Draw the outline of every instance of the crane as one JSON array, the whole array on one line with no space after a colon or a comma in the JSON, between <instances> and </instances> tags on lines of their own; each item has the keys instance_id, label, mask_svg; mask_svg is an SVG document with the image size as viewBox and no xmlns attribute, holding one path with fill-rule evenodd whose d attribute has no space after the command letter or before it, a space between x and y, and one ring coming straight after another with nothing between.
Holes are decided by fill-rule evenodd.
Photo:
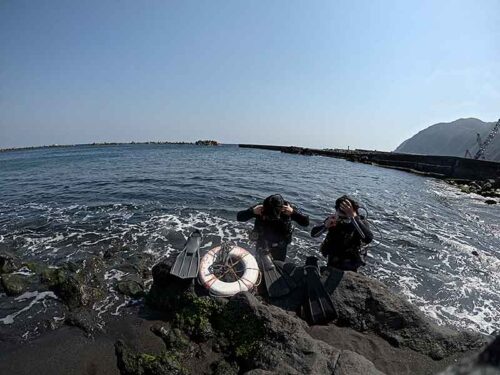
<instances>
[{"instance_id":1,"label":"crane","mask_svg":"<svg viewBox=\"0 0 500 375\"><path fill-rule=\"evenodd\" d=\"M477 135L477 141L479 148L473 158L476 160L481 159L485 159L485 152L487 148L491 143L500 130L500 119L499 119L490 132L484 141L483 142L479 133ZM465 157L473 157L467 148L465 155Z\"/></svg>"}]
</instances>

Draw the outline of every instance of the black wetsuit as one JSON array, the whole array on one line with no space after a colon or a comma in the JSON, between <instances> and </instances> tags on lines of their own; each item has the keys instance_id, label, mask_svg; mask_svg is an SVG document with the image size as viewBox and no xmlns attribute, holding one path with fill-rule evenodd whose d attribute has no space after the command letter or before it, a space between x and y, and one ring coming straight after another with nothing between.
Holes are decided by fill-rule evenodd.
<instances>
[{"instance_id":1,"label":"black wetsuit","mask_svg":"<svg viewBox=\"0 0 500 375\"><path fill-rule=\"evenodd\" d=\"M355 227L353 223L349 222L339 222L333 227L328 229L327 235L320 248L322 255L328 257L328 266L334 267L343 270L357 271L360 266L364 264L360 252L362 245L370 243L373 239L373 235L366 220L361 216L356 216L354 219L364 235L364 239ZM313 228L310 235L317 238L325 229L324 223Z\"/></svg>"},{"instance_id":2,"label":"black wetsuit","mask_svg":"<svg viewBox=\"0 0 500 375\"><path fill-rule=\"evenodd\" d=\"M257 249L268 248L274 260L286 261L287 246L292 240L293 227L292 220L303 226L309 226L309 217L301 212L294 206L290 204L293 209L291 216L281 214L279 219L275 220L267 220L265 217L257 215L253 212L254 206L237 213L237 221L247 221L255 217L254 233L257 235Z\"/></svg>"}]
</instances>

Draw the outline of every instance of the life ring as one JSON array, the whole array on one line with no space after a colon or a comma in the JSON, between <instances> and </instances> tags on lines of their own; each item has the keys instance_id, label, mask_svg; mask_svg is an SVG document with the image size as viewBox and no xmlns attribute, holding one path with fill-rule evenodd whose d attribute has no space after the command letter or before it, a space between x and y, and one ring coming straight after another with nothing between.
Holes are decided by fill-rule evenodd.
<instances>
[{"instance_id":1,"label":"life ring","mask_svg":"<svg viewBox=\"0 0 500 375\"><path fill-rule=\"evenodd\" d=\"M233 260L241 264L244 271L242 276L234 282L225 282L219 279L212 271L212 266L222 246L217 246L206 253L202 258L200 262L199 275L199 280L202 285L209 290L211 294L222 297L229 297L243 291L249 291L255 286L259 278L259 268L255 257L245 249L237 246L232 248L228 255Z\"/></svg>"}]
</instances>

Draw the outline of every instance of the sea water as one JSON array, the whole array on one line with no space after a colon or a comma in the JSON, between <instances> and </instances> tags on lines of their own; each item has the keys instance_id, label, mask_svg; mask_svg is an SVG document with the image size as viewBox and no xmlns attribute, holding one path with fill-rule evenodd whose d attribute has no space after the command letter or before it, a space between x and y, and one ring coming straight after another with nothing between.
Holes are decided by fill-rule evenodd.
<instances>
[{"instance_id":1,"label":"sea water","mask_svg":"<svg viewBox=\"0 0 500 375\"><path fill-rule=\"evenodd\" d=\"M312 225L319 223L334 210L335 199L346 193L360 201L365 208L376 239L368 248L367 264L361 272L385 283L405 297L438 323L489 333L500 329L500 208L484 204L484 198L465 194L439 180L398 171L326 157L292 155L271 151L239 148L233 145L210 147L187 145L118 145L114 146L79 146L64 148L48 148L0 153L0 248L15 252L22 260L40 262L55 267L69 261L79 261L104 252L111 247L120 247L122 256L147 253L155 261L181 248L185 239L194 228L200 229L204 237L202 250L206 250L222 241L234 241L243 246L251 246L247 239L253 224L236 222L236 212L260 202L270 194L279 193L310 216ZM31 291L16 298L0 294L0 326L32 318L58 302L55 294L45 291ZM317 255L321 239L310 238L310 228L297 227L289 251L289 260L301 264L307 255ZM126 303L113 292L112 284L124 276L124 272L109 266L105 276L110 285L108 297L93 307L99 312L118 315ZM61 311L55 311L53 319L60 320Z\"/></svg>"}]
</instances>

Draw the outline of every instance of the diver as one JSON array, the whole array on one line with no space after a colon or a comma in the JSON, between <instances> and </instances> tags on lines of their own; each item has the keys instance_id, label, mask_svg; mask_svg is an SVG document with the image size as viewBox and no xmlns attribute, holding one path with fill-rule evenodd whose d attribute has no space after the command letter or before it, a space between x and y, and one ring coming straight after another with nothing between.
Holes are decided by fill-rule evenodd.
<instances>
[{"instance_id":1,"label":"diver","mask_svg":"<svg viewBox=\"0 0 500 375\"><path fill-rule=\"evenodd\" d=\"M298 208L283 199L280 194L275 194L266 198L262 204L258 204L237 213L237 221L247 221L255 217L255 223L251 238L257 242L257 249L264 248L268 248L274 260L285 261L288 247L292 240L293 227L292 220L302 226L309 226L309 217L301 212Z\"/></svg>"},{"instance_id":2,"label":"diver","mask_svg":"<svg viewBox=\"0 0 500 375\"><path fill-rule=\"evenodd\" d=\"M309 217L301 213L295 206L284 200L282 196L277 193L266 198L262 204L258 204L249 208L249 209L238 212L237 217L237 221L247 221L255 217L254 228L249 238L256 241L256 251L260 269L262 273L265 287L267 291L268 296L272 298L287 295L296 285L284 271L284 263L286 259L287 249L292 240L293 228L292 220L303 226L309 226Z\"/></svg>"},{"instance_id":3,"label":"diver","mask_svg":"<svg viewBox=\"0 0 500 375\"><path fill-rule=\"evenodd\" d=\"M365 217L359 214L360 204L346 194L336 200L335 205L336 213L328 218L320 225L314 227L311 232L311 237L318 237L327 230L328 232L325 239L321 245L320 251L323 256L328 257L328 266L347 271L357 271L360 266L365 265L362 255L362 245L370 243L373 239L373 235Z\"/></svg>"}]
</instances>

